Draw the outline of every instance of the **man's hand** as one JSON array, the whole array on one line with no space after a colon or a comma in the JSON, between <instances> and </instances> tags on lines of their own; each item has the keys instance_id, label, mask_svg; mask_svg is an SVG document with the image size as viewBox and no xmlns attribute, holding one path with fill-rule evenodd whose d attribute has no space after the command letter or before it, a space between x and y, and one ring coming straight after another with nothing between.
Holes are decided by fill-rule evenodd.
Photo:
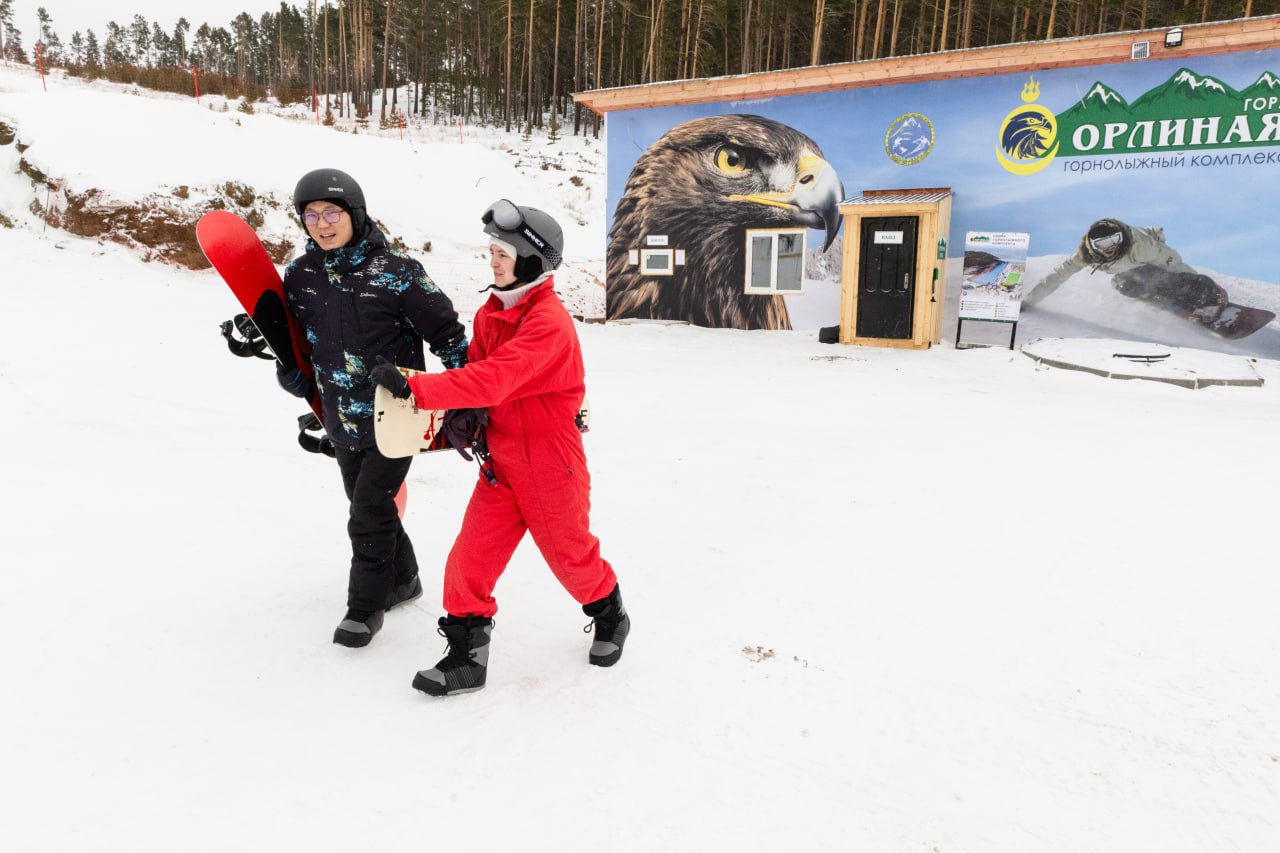
<instances>
[{"instance_id":1,"label":"man's hand","mask_svg":"<svg viewBox=\"0 0 1280 853\"><path fill-rule=\"evenodd\" d=\"M411 396L408 381L395 365L386 360L383 356L379 355L376 360L376 364L370 372L370 379L374 384L384 387L395 397L402 399L407 399Z\"/></svg>"},{"instance_id":2,"label":"man's hand","mask_svg":"<svg viewBox=\"0 0 1280 853\"><path fill-rule=\"evenodd\" d=\"M276 374L279 385L286 391L294 396L305 399L310 397L315 386L311 378L303 376L301 368L286 369L282 363L277 360L276 367Z\"/></svg>"}]
</instances>

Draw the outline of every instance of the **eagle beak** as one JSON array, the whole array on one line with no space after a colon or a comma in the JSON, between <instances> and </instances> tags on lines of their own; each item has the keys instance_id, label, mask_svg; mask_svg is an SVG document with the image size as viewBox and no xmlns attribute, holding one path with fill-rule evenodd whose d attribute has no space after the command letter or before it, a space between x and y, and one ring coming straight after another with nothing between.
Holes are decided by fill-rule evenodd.
<instances>
[{"instance_id":1,"label":"eagle beak","mask_svg":"<svg viewBox=\"0 0 1280 853\"><path fill-rule=\"evenodd\" d=\"M795 223L825 230L826 234L823 251L828 249L838 234L841 222L838 206L843 197L843 186L833 167L823 158L815 154L806 154L798 161L793 186L786 191L757 193L746 195L730 195L729 200L743 201L792 210Z\"/></svg>"}]
</instances>

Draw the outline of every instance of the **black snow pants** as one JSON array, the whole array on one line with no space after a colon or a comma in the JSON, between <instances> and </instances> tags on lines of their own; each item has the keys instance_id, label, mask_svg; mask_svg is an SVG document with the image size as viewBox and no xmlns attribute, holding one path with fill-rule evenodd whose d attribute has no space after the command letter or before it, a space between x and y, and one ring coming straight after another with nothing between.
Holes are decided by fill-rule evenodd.
<instances>
[{"instance_id":1,"label":"black snow pants","mask_svg":"<svg viewBox=\"0 0 1280 853\"><path fill-rule=\"evenodd\" d=\"M1177 311L1191 311L1201 308L1226 304L1229 300L1227 292L1212 279L1202 274L1170 271L1156 265L1144 264L1114 275L1112 285L1124 295L1150 302L1167 309Z\"/></svg>"},{"instance_id":2,"label":"black snow pants","mask_svg":"<svg viewBox=\"0 0 1280 853\"><path fill-rule=\"evenodd\" d=\"M371 611L382 609L394 586L416 576L418 568L412 544L401 523L394 500L410 468L412 457L390 459L380 454L376 447L358 451L335 446L336 457L350 504L348 530L352 549L347 606L352 610Z\"/></svg>"}]
</instances>

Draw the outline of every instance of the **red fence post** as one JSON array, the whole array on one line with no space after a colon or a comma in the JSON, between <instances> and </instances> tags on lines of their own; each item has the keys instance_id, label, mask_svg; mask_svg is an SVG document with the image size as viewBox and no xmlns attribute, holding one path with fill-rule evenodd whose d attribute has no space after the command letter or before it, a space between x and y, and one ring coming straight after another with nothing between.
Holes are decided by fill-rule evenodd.
<instances>
[{"instance_id":1,"label":"red fence post","mask_svg":"<svg viewBox=\"0 0 1280 853\"><path fill-rule=\"evenodd\" d=\"M193 66L192 69L194 86L195 96L198 106L200 102L200 97L198 81L198 70L196 66Z\"/></svg>"},{"instance_id":2,"label":"red fence post","mask_svg":"<svg viewBox=\"0 0 1280 853\"><path fill-rule=\"evenodd\" d=\"M36 42L35 47L37 62L42 83L43 90L47 92L47 85L45 81L45 77L42 64L41 50L41 46L40 42Z\"/></svg>"}]
</instances>

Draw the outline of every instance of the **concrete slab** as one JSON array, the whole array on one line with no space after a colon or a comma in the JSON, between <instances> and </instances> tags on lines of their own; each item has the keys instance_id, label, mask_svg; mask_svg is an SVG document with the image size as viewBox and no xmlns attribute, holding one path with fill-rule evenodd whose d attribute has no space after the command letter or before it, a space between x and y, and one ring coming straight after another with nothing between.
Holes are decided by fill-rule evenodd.
<instances>
[{"instance_id":1,"label":"concrete slab","mask_svg":"<svg viewBox=\"0 0 1280 853\"><path fill-rule=\"evenodd\" d=\"M1064 338L1040 338L1021 346L1023 353L1039 363L1064 369L1078 370L1114 379L1140 379L1163 382L1193 389L1215 385L1242 386L1261 386L1263 382L1249 357L1148 343L1108 339Z\"/></svg>"}]
</instances>

